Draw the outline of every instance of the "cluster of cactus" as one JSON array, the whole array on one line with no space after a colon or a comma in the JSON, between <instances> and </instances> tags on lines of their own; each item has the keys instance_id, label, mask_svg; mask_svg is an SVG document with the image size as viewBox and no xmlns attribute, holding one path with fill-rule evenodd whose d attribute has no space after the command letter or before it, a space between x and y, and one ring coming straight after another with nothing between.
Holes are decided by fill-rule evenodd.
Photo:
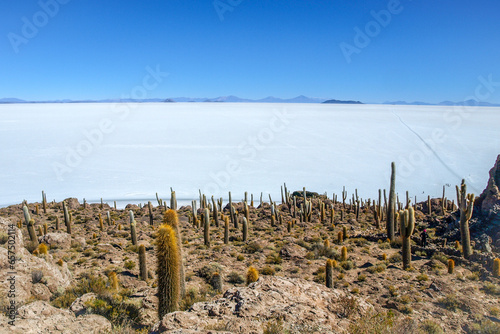
<instances>
[{"instance_id":1,"label":"cluster of cactus","mask_svg":"<svg viewBox=\"0 0 500 334\"><path fill-rule=\"evenodd\" d=\"M474 194L467 194L465 180L462 181L460 188L456 186L457 197L457 201L459 206L460 212L460 229L462 249L464 258L468 259L472 255L473 251L471 245L470 240L469 221L472 216L474 201Z\"/></svg>"}]
</instances>

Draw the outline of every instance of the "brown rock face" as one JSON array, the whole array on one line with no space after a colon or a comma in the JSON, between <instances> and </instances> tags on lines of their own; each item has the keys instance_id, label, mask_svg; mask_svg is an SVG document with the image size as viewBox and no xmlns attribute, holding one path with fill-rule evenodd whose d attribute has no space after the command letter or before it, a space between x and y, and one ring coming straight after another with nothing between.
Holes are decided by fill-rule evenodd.
<instances>
[{"instance_id":1,"label":"brown rock face","mask_svg":"<svg viewBox=\"0 0 500 334\"><path fill-rule=\"evenodd\" d=\"M500 223L500 161L500 155L498 155L497 159L494 166L489 172L489 178L488 183L486 188L480 196L479 200L481 204L481 213L486 217L493 221L497 221Z\"/></svg>"}]
</instances>

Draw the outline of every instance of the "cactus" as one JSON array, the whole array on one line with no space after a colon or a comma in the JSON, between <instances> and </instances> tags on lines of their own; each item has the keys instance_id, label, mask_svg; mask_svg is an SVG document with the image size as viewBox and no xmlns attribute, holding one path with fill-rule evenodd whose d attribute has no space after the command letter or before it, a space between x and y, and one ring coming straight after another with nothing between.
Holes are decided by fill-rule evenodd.
<instances>
[{"instance_id":1,"label":"cactus","mask_svg":"<svg viewBox=\"0 0 500 334\"><path fill-rule=\"evenodd\" d=\"M330 241L327 239L325 239L324 242L324 247L325 249L329 249L330 247Z\"/></svg>"},{"instance_id":2,"label":"cactus","mask_svg":"<svg viewBox=\"0 0 500 334\"><path fill-rule=\"evenodd\" d=\"M347 227L344 225L343 225L342 229L343 235L343 239L345 239L343 240L348 239Z\"/></svg>"},{"instance_id":3,"label":"cactus","mask_svg":"<svg viewBox=\"0 0 500 334\"><path fill-rule=\"evenodd\" d=\"M461 187L456 186L457 196L457 200L460 211L460 227L461 241L463 252L464 258L468 259L473 253L472 246L471 248L470 240L469 221L472 215L474 202L474 194L467 194L465 180L462 180Z\"/></svg>"},{"instance_id":4,"label":"cactus","mask_svg":"<svg viewBox=\"0 0 500 334\"><path fill-rule=\"evenodd\" d=\"M339 231L337 235L338 242L340 245L343 241L343 232L341 231Z\"/></svg>"},{"instance_id":5,"label":"cactus","mask_svg":"<svg viewBox=\"0 0 500 334\"><path fill-rule=\"evenodd\" d=\"M320 219L322 223L324 222L325 218L325 205L322 201L320 204Z\"/></svg>"},{"instance_id":6,"label":"cactus","mask_svg":"<svg viewBox=\"0 0 500 334\"><path fill-rule=\"evenodd\" d=\"M144 281L147 281L148 275L147 271L146 252L145 246L141 244L138 249L139 259L140 279Z\"/></svg>"},{"instance_id":7,"label":"cactus","mask_svg":"<svg viewBox=\"0 0 500 334\"><path fill-rule=\"evenodd\" d=\"M408 210L401 210L398 215L400 227L400 231L402 239L402 249L403 265L403 269L409 269L411 266L411 242L410 238L413 233L415 226L415 222L414 209L410 206Z\"/></svg>"},{"instance_id":8,"label":"cactus","mask_svg":"<svg viewBox=\"0 0 500 334\"><path fill-rule=\"evenodd\" d=\"M72 215L70 214L68 214L67 232L69 234L71 234L72 230Z\"/></svg>"},{"instance_id":9,"label":"cactus","mask_svg":"<svg viewBox=\"0 0 500 334\"><path fill-rule=\"evenodd\" d=\"M387 260L387 255L388 254L384 253L382 255L382 260L385 261Z\"/></svg>"},{"instance_id":10,"label":"cactus","mask_svg":"<svg viewBox=\"0 0 500 334\"><path fill-rule=\"evenodd\" d=\"M42 226L38 226L38 234L41 236L45 235L43 233Z\"/></svg>"},{"instance_id":11,"label":"cactus","mask_svg":"<svg viewBox=\"0 0 500 334\"><path fill-rule=\"evenodd\" d=\"M43 226L43 233L45 236L48 232L48 225L46 222Z\"/></svg>"},{"instance_id":12,"label":"cactus","mask_svg":"<svg viewBox=\"0 0 500 334\"><path fill-rule=\"evenodd\" d=\"M112 225L111 216L110 218L110 213L108 210L106 216L107 221L107 225L110 226Z\"/></svg>"},{"instance_id":13,"label":"cactus","mask_svg":"<svg viewBox=\"0 0 500 334\"><path fill-rule=\"evenodd\" d=\"M242 227L243 241L247 241L248 235L248 223L246 218L244 217L242 217Z\"/></svg>"},{"instance_id":14,"label":"cactus","mask_svg":"<svg viewBox=\"0 0 500 334\"><path fill-rule=\"evenodd\" d=\"M164 223L170 226L174 229L177 242L177 248L179 253L180 265L180 288L181 298L184 298L186 293L185 286L185 270L183 260L182 244L182 240L180 232L180 228L178 219L177 210L170 209L165 211L164 216Z\"/></svg>"},{"instance_id":15,"label":"cactus","mask_svg":"<svg viewBox=\"0 0 500 334\"><path fill-rule=\"evenodd\" d=\"M148 201L148 207L149 213L150 225L153 225L154 224L153 220L153 216L152 205L150 201Z\"/></svg>"},{"instance_id":16,"label":"cactus","mask_svg":"<svg viewBox=\"0 0 500 334\"><path fill-rule=\"evenodd\" d=\"M341 261L344 262L342 261L347 261L348 257L347 251L347 247L346 246L342 246L341 251Z\"/></svg>"},{"instance_id":17,"label":"cactus","mask_svg":"<svg viewBox=\"0 0 500 334\"><path fill-rule=\"evenodd\" d=\"M431 200L430 195L428 195L427 203L428 209L428 214L431 215L432 211Z\"/></svg>"},{"instance_id":18,"label":"cactus","mask_svg":"<svg viewBox=\"0 0 500 334\"><path fill-rule=\"evenodd\" d=\"M27 227L31 242L32 242L36 245L38 245L38 241L35 230L34 225L35 225L35 221L30 217L28 209L26 205L24 205L23 208L24 216L26 221Z\"/></svg>"},{"instance_id":19,"label":"cactus","mask_svg":"<svg viewBox=\"0 0 500 334\"><path fill-rule=\"evenodd\" d=\"M335 219L335 211L333 207L330 210L331 219L330 221L330 225L334 225Z\"/></svg>"},{"instance_id":20,"label":"cactus","mask_svg":"<svg viewBox=\"0 0 500 334\"><path fill-rule=\"evenodd\" d=\"M238 229L238 221L235 210L234 206L231 205L230 208L230 214L231 220L233 223L234 228Z\"/></svg>"},{"instance_id":21,"label":"cactus","mask_svg":"<svg viewBox=\"0 0 500 334\"><path fill-rule=\"evenodd\" d=\"M391 176L389 196L389 201L387 209L387 215L386 219L387 219L386 223L387 235L391 242L395 240L395 224L396 202L395 183L396 173L396 169L395 164L393 161L391 164Z\"/></svg>"},{"instance_id":22,"label":"cactus","mask_svg":"<svg viewBox=\"0 0 500 334\"><path fill-rule=\"evenodd\" d=\"M64 218L65 226L68 226L69 222L69 215L67 207L65 201L62 202Z\"/></svg>"},{"instance_id":23,"label":"cactus","mask_svg":"<svg viewBox=\"0 0 500 334\"><path fill-rule=\"evenodd\" d=\"M204 210L204 244L208 247L210 247L210 217L209 210L210 209L206 208Z\"/></svg>"},{"instance_id":24,"label":"cactus","mask_svg":"<svg viewBox=\"0 0 500 334\"><path fill-rule=\"evenodd\" d=\"M499 258L495 258L493 262L493 267L492 269L494 278L495 277L500 277L500 260Z\"/></svg>"},{"instance_id":25,"label":"cactus","mask_svg":"<svg viewBox=\"0 0 500 334\"><path fill-rule=\"evenodd\" d=\"M293 222L289 221L287 223L287 230L290 234L292 227L292 223Z\"/></svg>"},{"instance_id":26,"label":"cactus","mask_svg":"<svg viewBox=\"0 0 500 334\"><path fill-rule=\"evenodd\" d=\"M345 221L344 220L345 216L344 218L345 213L344 209L341 209L341 218L340 216L341 221Z\"/></svg>"},{"instance_id":27,"label":"cactus","mask_svg":"<svg viewBox=\"0 0 500 334\"><path fill-rule=\"evenodd\" d=\"M448 272L449 274L453 274L455 265L455 263L453 259L449 259L448 262Z\"/></svg>"},{"instance_id":28,"label":"cactus","mask_svg":"<svg viewBox=\"0 0 500 334\"><path fill-rule=\"evenodd\" d=\"M251 265L248 269L246 277L246 281L247 285L257 281L259 276L257 269L252 266Z\"/></svg>"},{"instance_id":29,"label":"cactus","mask_svg":"<svg viewBox=\"0 0 500 334\"><path fill-rule=\"evenodd\" d=\"M224 217L224 244L228 244L229 240L229 219L228 217Z\"/></svg>"},{"instance_id":30,"label":"cactus","mask_svg":"<svg viewBox=\"0 0 500 334\"><path fill-rule=\"evenodd\" d=\"M117 274L114 272L110 272L108 276L109 278L109 282L112 290L118 290L119 286Z\"/></svg>"},{"instance_id":31,"label":"cactus","mask_svg":"<svg viewBox=\"0 0 500 334\"><path fill-rule=\"evenodd\" d=\"M172 208L170 209L177 210L177 203L175 191L174 192L171 188L170 208Z\"/></svg>"},{"instance_id":32,"label":"cactus","mask_svg":"<svg viewBox=\"0 0 500 334\"><path fill-rule=\"evenodd\" d=\"M36 215L39 215L39 205L37 204L35 204L35 211Z\"/></svg>"},{"instance_id":33,"label":"cactus","mask_svg":"<svg viewBox=\"0 0 500 334\"><path fill-rule=\"evenodd\" d=\"M157 249L157 266L158 288L158 296L159 302L158 309L159 319L161 320L165 314L178 310L180 297L180 256L177 244L176 234L173 228L168 224L164 224L159 227L157 235L157 241L156 245Z\"/></svg>"},{"instance_id":34,"label":"cactus","mask_svg":"<svg viewBox=\"0 0 500 334\"><path fill-rule=\"evenodd\" d=\"M99 214L99 222L100 230L103 231L104 229L103 220L101 216Z\"/></svg>"},{"instance_id":35,"label":"cactus","mask_svg":"<svg viewBox=\"0 0 500 334\"><path fill-rule=\"evenodd\" d=\"M129 210L129 218L131 233L131 237L132 243L133 245L137 245L137 241L136 226L136 222L134 219L134 214L132 210Z\"/></svg>"},{"instance_id":36,"label":"cactus","mask_svg":"<svg viewBox=\"0 0 500 334\"><path fill-rule=\"evenodd\" d=\"M212 198L213 208L213 215L215 223L215 225L218 229L219 225L218 210L218 208L215 201L214 197L212 195L211 200Z\"/></svg>"},{"instance_id":37,"label":"cactus","mask_svg":"<svg viewBox=\"0 0 500 334\"><path fill-rule=\"evenodd\" d=\"M445 196L445 187L443 184L443 192L441 202L441 206L443 214L443 216L446 216L447 212L446 214L446 204L447 200ZM457 194L458 196L458 192L457 190Z\"/></svg>"},{"instance_id":38,"label":"cactus","mask_svg":"<svg viewBox=\"0 0 500 334\"><path fill-rule=\"evenodd\" d=\"M45 214L47 213L46 208L47 201L46 199L46 195L44 191L42 189L42 204L43 210Z\"/></svg>"},{"instance_id":39,"label":"cactus","mask_svg":"<svg viewBox=\"0 0 500 334\"><path fill-rule=\"evenodd\" d=\"M46 244L42 243L40 245L39 243L38 250L39 254L42 254L47 255L48 253L48 248Z\"/></svg>"},{"instance_id":40,"label":"cactus","mask_svg":"<svg viewBox=\"0 0 500 334\"><path fill-rule=\"evenodd\" d=\"M60 222L59 221L59 217L56 217L55 226L56 224L56 230L59 230L59 226Z\"/></svg>"},{"instance_id":41,"label":"cactus","mask_svg":"<svg viewBox=\"0 0 500 334\"><path fill-rule=\"evenodd\" d=\"M222 290L222 277L218 272L214 272L216 273L213 273L210 279L209 283L213 289L213 290L217 292L221 292Z\"/></svg>"},{"instance_id":42,"label":"cactus","mask_svg":"<svg viewBox=\"0 0 500 334\"><path fill-rule=\"evenodd\" d=\"M331 288L333 288L333 260L329 259L327 259L326 262L326 266L325 270L326 276L326 287Z\"/></svg>"}]
</instances>

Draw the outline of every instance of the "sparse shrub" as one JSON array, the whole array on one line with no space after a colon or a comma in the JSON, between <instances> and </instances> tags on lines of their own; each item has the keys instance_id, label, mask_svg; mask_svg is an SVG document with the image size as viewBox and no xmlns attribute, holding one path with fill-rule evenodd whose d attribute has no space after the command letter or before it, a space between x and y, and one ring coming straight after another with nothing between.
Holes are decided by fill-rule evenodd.
<instances>
[{"instance_id":1,"label":"sparse shrub","mask_svg":"<svg viewBox=\"0 0 500 334\"><path fill-rule=\"evenodd\" d=\"M52 301L52 305L59 308L68 308L73 302L77 298L87 293L93 292L99 295L106 293L106 281L101 277L90 274L86 274L77 281L76 285L72 286L68 288L62 293L56 296L56 298Z\"/></svg>"},{"instance_id":2,"label":"sparse shrub","mask_svg":"<svg viewBox=\"0 0 500 334\"><path fill-rule=\"evenodd\" d=\"M354 263L352 261L348 260L349 261L344 261L340 263L340 266L345 270L350 270L354 268Z\"/></svg>"},{"instance_id":3,"label":"sparse shrub","mask_svg":"<svg viewBox=\"0 0 500 334\"><path fill-rule=\"evenodd\" d=\"M261 274L264 275L275 275L275 269L267 265L263 267L260 271Z\"/></svg>"},{"instance_id":4,"label":"sparse shrub","mask_svg":"<svg viewBox=\"0 0 500 334\"><path fill-rule=\"evenodd\" d=\"M337 309L336 309L339 316L343 318L349 318L353 315L359 311L359 304L356 298L352 296L347 295L343 295L338 299L337 304Z\"/></svg>"},{"instance_id":5,"label":"sparse shrub","mask_svg":"<svg viewBox=\"0 0 500 334\"><path fill-rule=\"evenodd\" d=\"M499 286L495 284L490 282L486 282L483 286L483 291L488 294L493 295L500 295L500 288Z\"/></svg>"},{"instance_id":6,"label":"sparse shrub","mask_svg":"<svg viewBox=\"0 0 500 334\"><path fill-rule=\"evenodd\" d=\"M215 292L221 292L222 290L222 277L219 272L214 272L212 276L209 281L209 283L212 288Z\"/></svg>"},{"instance_id":7,"label":"sparse shrub","mask_svg":"<svg viewBox=\"0 0 500 334\"><path fill-rule=\"evenodd\" d=\"M240 284L245 282L245 280L243 276L238 273L234 271L233 271L227 275L228 282L234 284Z\"/></svg>"},{"instance_id":8,"label":"sparse shrub","mask_svg":"<svg viewBox=\"0 0 500 334\"><path fill-rule=\"evenodd\" d=\"M372 310L356 321L354 321L350 324L348 332L352 334L366 334L370 333L385 334L390 334L391 329L394 323L394 314L392 311L384 312L377 312Z\"/></svg>"},{"instance_id":9,"label":"sparse shrub","mask_svg":"<svg viewBox=\"0 0 500 334\"><path fill-rule=\"evenodd\" d=\"M364 282L366 280L367 276L364 274L360 274L359 276L358 274L357 280L360 282Z\"/></svg>"},{"instance_id":10,"label":"sparse shrub","mask_svg":"<svg viewBox=\"0 0 500 334\"><path fill-rule=\"evenodd\" d=\"M251 254L262 251L262 247L258 242L254 241L252 241L244 246L243 249L245 253Z\"/></svg>"},{"instance_id":11,"label":"sparse shrub","mask_svg":"<svg viewBox=\"0 0 500 334\"><path fill-rule=\"evenodd\" d=\"M478 281L479 279L479 273L477 272L473 272L469 274L465 277L469 280L474 281Z\"/></svg>"},{"instance_id":12,"label":"sparse shrub","mask_svg":"<svg viewBox=\"0 0 500 334\"><path fill-rule=\"evenodd\" d=\"M426 281L430 278L427 277L429 276L424 273L422 273L415 278L419 281Z\"/></svg>"},{"instance_id":13,"label":"sparse shrub","mask_svg":"<svg viewBox=\"0 0 500 334\"><path fill-rule=\"evenodd\" d=\"M281 264L282 262L282 258L277 253L273 253L273 254L268 255L266 259L266 263L269 264Z\"/></svg>"},{"instance_id":14,"label":"sparse shrub","mask_svg":"<svg viewBox=\"0 0 500 334\"><path fill-rule=\"evenodd\" d=\"M237 257L237 261L242 261L246 258L241 254L239 254Z\"/></svg>"},{"instance_id":15,"label":"sparse shrub","mask_svg":"<svg viewBox=\"0 0 500 334\"><path fill-rule=\"evenodd\" d=\"M222 268L220 264L215 262L214 262L204 266L198 270L198 276L205 279L208 283L214 273L218 272L218 273L222 272Z\"/></svg>"},{"instance_id":16,"label":"sparse shrub","mask_svg":"<svg viewBox=\"0 0 500 334\"><path fill-rule=\"evenodd\" d=\"M133 270L131 269L135 268L136 264L134 261L130 260L129 260L124 263L124 267L129 270Z\"/></svg>"},{"instance_id":17,"label":"sparse shrub","mask_svg":"<svg viewBox=\"0 0 500 334\"><path fill-rule=\"evenodd\" d=\"M391 286L388 287L390 295L393 297L397 297L399 295L399 291L398 293L397 288L391 285Z\"/></svg>"},{"instance_id":18,"label":"sparse shrub","mask_svg":"<svg viewBox=\"0 0 500 334\"><path fill-rule=\"evenodd\" d=\"M275 320L270 320L266 322L263 334L280 334L285 333L283 322L283 320L279 319L273 319Z\"/></svg>"},{"instance_id":19,"label":"sparse shrub","mask_svg":"<svg viewBox=\"0 0 500 334\"><path fill-rule=\"evenodd\" d=\"M8 234L4 232L0 232L0 245L2 245L6 243L7 243L8 239Z\"/></svg>"},{"instance_id":20,"label":"sparse shrub","mask_svg":"<svg viewBox=\"0 0 500 334\"><path fill-rule=\"evenodd\" d=\"M32 254L35 250L37 250L38 245L38 241L29 241L25 243L25 248L26 248L28 252Z\"/></svg>"},{"instance_id":21,"label":"sparse shrub","mask_svg":"<svg viewBox=\"0 0 500 334\"><path fill-rule=\"evenodd\" d=\"M475 323L470 326L468 331L467 332L467 333L472 334L496 334L500 333L500 324L485 318L483 318L479 323Z\"/></svg>"},{"instance_id":22,"label":"sparse shrub","mask_svg":"<svg viewBox=\"0 0 500 334\"><path fill-rule=\"evenodd\" d=\"M62 259L60 259L56 262L59 266L63 266L64 262Z\"/></svg>"},{"instance_id":23,"label":"sparse shrub","mask_svg":"<svg viewBox=\"0 0 500 334\"><path fill-rule=\"evenodd\" d=\"M438 300L438 304L447 309L451 311L455 311L458 309L464 308L464 307L463 303L453 294L449 294L444 297L443 297Z\"/></svg>"},{"instance_id":24,"label":"sparse shrub","mask_svg":"<svg viewBox=\"0 0 500 334\"><path fill-rule=\"evenodd\" d=\"M389 259L389 262L392 263L398 263L402 261L402 255L400 253L396 253L392 255L391 255Z\"/></svg>"},{"instance_id":25,"label":"sparse shrub","mask_svg":"<svg viewBox=\"0 0 500 334\"><path fill-rule=\"evenodd\" d=\"M446 265L448 264L448 260L447 256L442 253L438 252L435 252L431 258L431 259L440 261L442 264Z\"/></svg>"},{"instance_id":26,"label":"sparse shrub","mask_svg":"<svg viewBox=\"0 0 500 334\"><path fill-rule=\"evenodd\" d=\"M424 320L420 326L420 330L427 334L443 334L444 332L439 324L429 319L428 320Z\"/></svg>"},{"instance_id":27,"label":"sparse shrub","mask_svg":"<svg viewBox=\"0 0 500 334\"><path fill-rule=\"evenodd\" d=\"M398 308L398 312L399 311L404 314L410 314L414 311L413 310L409 305L402 305L402 306Z\"/></svg>"}]
</instances>

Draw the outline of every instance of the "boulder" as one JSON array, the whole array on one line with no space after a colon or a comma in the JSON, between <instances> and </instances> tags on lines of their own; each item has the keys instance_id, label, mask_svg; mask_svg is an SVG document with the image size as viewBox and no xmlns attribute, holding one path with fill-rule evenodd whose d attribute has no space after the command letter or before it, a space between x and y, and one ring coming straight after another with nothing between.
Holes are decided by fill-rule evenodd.
<instances>
[{"instance_id":1,"label":"boulder","mask_svg":"<svg viewBox=\"0 0 500 334\"><path fill-rule=\"evenodd\" d=\"M18 314L15 320L14 326L9 325L7 319L4 315L0 315L0 333L24 334L67 333L82 334L111 332L112 326L110 322L105 318L99 315L84 315L80 317L76 317L72 312L68 310L55 308L45 301L37 301L23 306L18 309Z\"/></svg>"},{"instance_id":2,"label":"boulder","mask_svg":"<svg viewBox=\"0 0 500 334\"><path fill-rule=\"evenodd\" d=\"M85 303L90 301L96 298L98 296L94 293L87 293L78 298L71 304L70 309L76 316L84 315L87 308L85 305Z\"/></svg>"},{"instance_id":3,"label":"boulder","mask_svg":"<svg viewBox=\"0 0 500 334\"><path fill-rule=\"evenodd\" d=\"M57 233L47 233L47 234L40 237L39 238L39 243L44 243L52 248L59 248L65 250L69 249L71 246L71 235L67 233L63 232L59 232Z\"/></svg>"}]
</instances>

